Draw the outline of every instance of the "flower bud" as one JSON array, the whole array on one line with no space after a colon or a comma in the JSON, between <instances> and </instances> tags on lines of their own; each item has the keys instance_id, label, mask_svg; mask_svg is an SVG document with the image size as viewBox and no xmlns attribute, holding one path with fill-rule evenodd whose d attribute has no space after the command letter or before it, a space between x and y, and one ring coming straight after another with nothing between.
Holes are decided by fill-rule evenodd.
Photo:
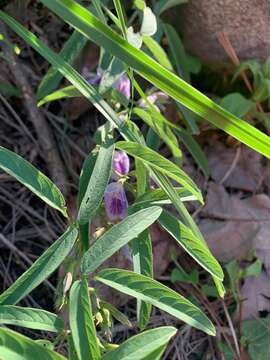
<instances>
[{"instance_id":1,"label":"flower bud","mask_svg":"<svg viewBox=\"0 0 270 360\"><path fill-rule=\"evenodd\" d=\"M104 198L105 204L105 208L108 219L113 222L124 219L127 215L128 203L123 185L122 184L117 182L113 182L108 185L105 191Z\"/></svg>"},{"instance_id":2,"label":"flower bud","mask_svg":"<svg viewBox=\"0 0 270 360\"><path fill-rule=\"evenodd\" d=\"M115 89L122 93L126 98L130 99L131 95L131 85L129 77L125 74L124 74L116 81L114 85Z\"/></svg>"},{"instance_id":3,"label":"flower bud","mask_svg":"<svg viewBox=\"0 0 270 360\"><path fill-rule=\"evenodd\" d=\"M113 170L117 173L121 175L126 175L129 173L130 167L130 161L128 156L126 152L122 151L116 151L114 152L113 163Z\"/></svg>"}]
</instances>

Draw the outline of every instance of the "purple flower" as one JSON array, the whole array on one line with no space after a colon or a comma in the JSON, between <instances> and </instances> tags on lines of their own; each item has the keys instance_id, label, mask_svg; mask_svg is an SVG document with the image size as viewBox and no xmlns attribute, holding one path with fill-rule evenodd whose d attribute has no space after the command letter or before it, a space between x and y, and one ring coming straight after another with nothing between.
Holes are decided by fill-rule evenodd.
<instances>
[{"instance_id":1,"label":"purple flower","mask_svg":"<svg viewBox=\"0 0 270 360\"><path fill-rule=\"evenodd\" d=\"M101 68L98 68L96 74L90 74L90 75L87 80L90 84L95 85L99 85L101 81L103 74L103 72Z\"/></svg>"},{"instance_id":2,"label":"purple flower","mask_svg":"<svg viewBox=\"0 0 270 360\"><path fill-rule=\"evenodd\" d=\"M115 82L114 87L114 88L120 92L126 97L129 99L130 99L131 95L131 85L129 77L125 74L124 74Z\"/></svg>"},{"instance_id":3,"label":"purple flower","mask_svg":"<svg viewBox=\"0 0 270 360\"><path fill-rule=\"evenodd\" d=\"M121 220L126 217L127 213L128 206L128 202L126 196L124 188L122 184L118 182L111 182L107 187L104 194L105 208L108 219L112 222L117 222L115 221Z\"/></svg>"},{"instance_id":4,"label":"purple flower","mask_svg":"<svg viewBox=\"0 0 270 360\"><path fill-rule=\"evenodd\" d=\"M153 94L147 96L148 101L152 104L153 104L155 108L159 111L160 111L156 103L160 104L164 103L168 100L168 96L164 93L160 91L159 91L152 93ZM143 99L142 98L139 102L139 106L142 108L148 108L148 106L147 102Z\"/></svg>"},{"instance_id":5,"label":"purple flower","mask_svg":"<svg viewBox=\"0 0 270 360\"><path fill-rule=\"evenodd\" d=\"M122 175L126 175L129 173L130 165L130 161L128 156L126 152L122 151L115 151L114 154L113 161L112 166L113 164L113 170L118 174Z\"/></svg>"}]
</instances>

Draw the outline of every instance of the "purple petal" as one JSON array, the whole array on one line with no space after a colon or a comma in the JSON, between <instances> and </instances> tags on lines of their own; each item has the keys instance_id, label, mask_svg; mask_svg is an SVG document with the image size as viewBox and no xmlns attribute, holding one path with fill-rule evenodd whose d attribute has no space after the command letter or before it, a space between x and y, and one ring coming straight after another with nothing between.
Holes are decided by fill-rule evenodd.
<instances>
[{"instance_id":1,"label":"purple petal","mask_svg":"<svg viewBox=\"0 0 270 360\"><path fill-rule=\"evenodd\" d=\"M163 103L167 100L168 100L168 96L164 93L160 91L158 91L148 96L147 97L148 101L155 106L155 108L159 111L160 111L157 105L155 105L156 102L160 103L164 102ZM143 108L148 108L148 106L147 102L143 99L142 98L139 102L139 106Z\"/></svg>"},{"instance_id":2,"label":"purple petal","mask_svg":"<svg viewBox=\"0 0 270 360\"><path fill-rule=\"evenodd\" d=\"M113 182L108 185L105 191L104 198L105 204L105 208L107 216L110 221L114 222L118 220L121 220L126 217L127 213L128 206L128 202L126 196L124 188L122 184L117 182Z\"/></svg>"},{"instance_id":3,"label":"purple petal","mask_svg":"<svg viewBox=\"0 0 270 360\"><path fill-rule=\"evenodd\" d=\"M115 89L122 93L125 97L126 96L129 100L131 96L131 85L130 80L128 76L124 74L118 79L114 85Z\"/></svg>"},{"instance_id":4,"label":"purple petal","mask_svg":"<svg viewBox=\"0 0 270 360\"><path fill-rule=\"evenodd\" d=\"M97 68L97 69L96 73L89 73L87 70L83 69L83 75L87 81L88 82L93 85L99 85L101 81L101 79L103 75L103 70L101 68Z\"/></svg>"},{"instance_id":5,"label":"purple petal","mask_svg":"<svg viewBox=\"0 0 270 360\"><path fill-rule=\"evenodd\" d=\"M113 169L118 173L122 175L126 175L129 173L130 167L130 161L128 156L126 152L122 151L115 151L113 159Z\"/></svg>"}]
</instances>

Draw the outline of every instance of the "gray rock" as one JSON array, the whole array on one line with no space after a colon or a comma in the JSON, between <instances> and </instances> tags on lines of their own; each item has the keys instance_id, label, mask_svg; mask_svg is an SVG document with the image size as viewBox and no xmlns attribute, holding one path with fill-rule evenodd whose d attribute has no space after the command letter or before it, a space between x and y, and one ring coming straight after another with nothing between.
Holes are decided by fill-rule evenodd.
<instances>
[{"instance_id":1,"label":"gray rock","mask_svg":"<svg viewBox=\"0 0 270 360\"><path fill-rule=\"evenodd\" d=\"M228 58L217 39L217 33L221 31L225 32L228 36L233 46L241 60L249 59L253 58L264 59L270 56L270 0L190 0L188 4L177 7L171 12L170 17L178 29L182 34L183 40L187 50L191 53L197 56L205 63L209 65L219 66ZM181 23L179 20L179 11L181 15Z\"/></svg>"}]
</instances>

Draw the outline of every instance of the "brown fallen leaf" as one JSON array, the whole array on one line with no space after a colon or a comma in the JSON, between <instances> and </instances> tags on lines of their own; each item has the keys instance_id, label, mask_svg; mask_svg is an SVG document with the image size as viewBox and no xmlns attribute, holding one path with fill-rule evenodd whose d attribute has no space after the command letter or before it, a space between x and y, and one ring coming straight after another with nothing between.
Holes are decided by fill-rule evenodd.
<instances>
[{"instance_id":1,"label":"brown fallen leaf","mask_svg":"<svg viewBox=\"0 0 270 360\"><path fill-rule=\"evenodd\" d=\"M270 312L270 197L264 194L255 195L248 198L241 199L239 196L229 194L222 185L210 183L206 203L200 214L203 218L200 223L200 227L205 239L213 253L221 262L228 262L235 259L245 259L251 250L255 250L257 256L263 263L264 269L259 277L249 277L245 279L241 289L241 293L243 300L242 318L247 319L258 315L259 312L265 310Z\"/></svg>"},{"instance_id":2,"label":"brown fallen leaf","mask_svg":"<svg viewBox=\"0 0 270 360\"><path fill-rule=\"evenodd\" d=\"M242 318L243 320L251 318L257 317L260 311L270 311L270 278L264 270L258 277L252 276L254 277L249 277L244 280L244 283L241 289L241 296L243 300L242 305Z\"/></svg>"},{"instance_id":3,"label":"brown fallen leaf","mask_svg":"<svg viewBox=\"0 0 270 360\"><path fill-rule=\"evenodd\" d=\"M248 198L242 199L235 195L229 195L223 186L218 184L210 183L205 207L202 210L200 215L204 218L200 223L201 230L204 235L207 242L219 260L226 262L231 260L244 258L251 249L256 250L257 255L264 264L267 269L270 269L270 197L264 194L255 195Z\"/></svg>"},{"instance_id":4,"label":"brown fallen leaf","mask_svg":"<svg viewBox=\"0 0 270 360\"><path fill-rule=\"evenodd\" d=\"M237 148L227 147L221 142L215 141L207 150L206 154L207 154L211 175L214 181L218 183L222 182L224 186L242 190L255 192L260 186L263 180L263 171L262 156L253 150L243 146Z\"/></svg>"}]
</instances>

